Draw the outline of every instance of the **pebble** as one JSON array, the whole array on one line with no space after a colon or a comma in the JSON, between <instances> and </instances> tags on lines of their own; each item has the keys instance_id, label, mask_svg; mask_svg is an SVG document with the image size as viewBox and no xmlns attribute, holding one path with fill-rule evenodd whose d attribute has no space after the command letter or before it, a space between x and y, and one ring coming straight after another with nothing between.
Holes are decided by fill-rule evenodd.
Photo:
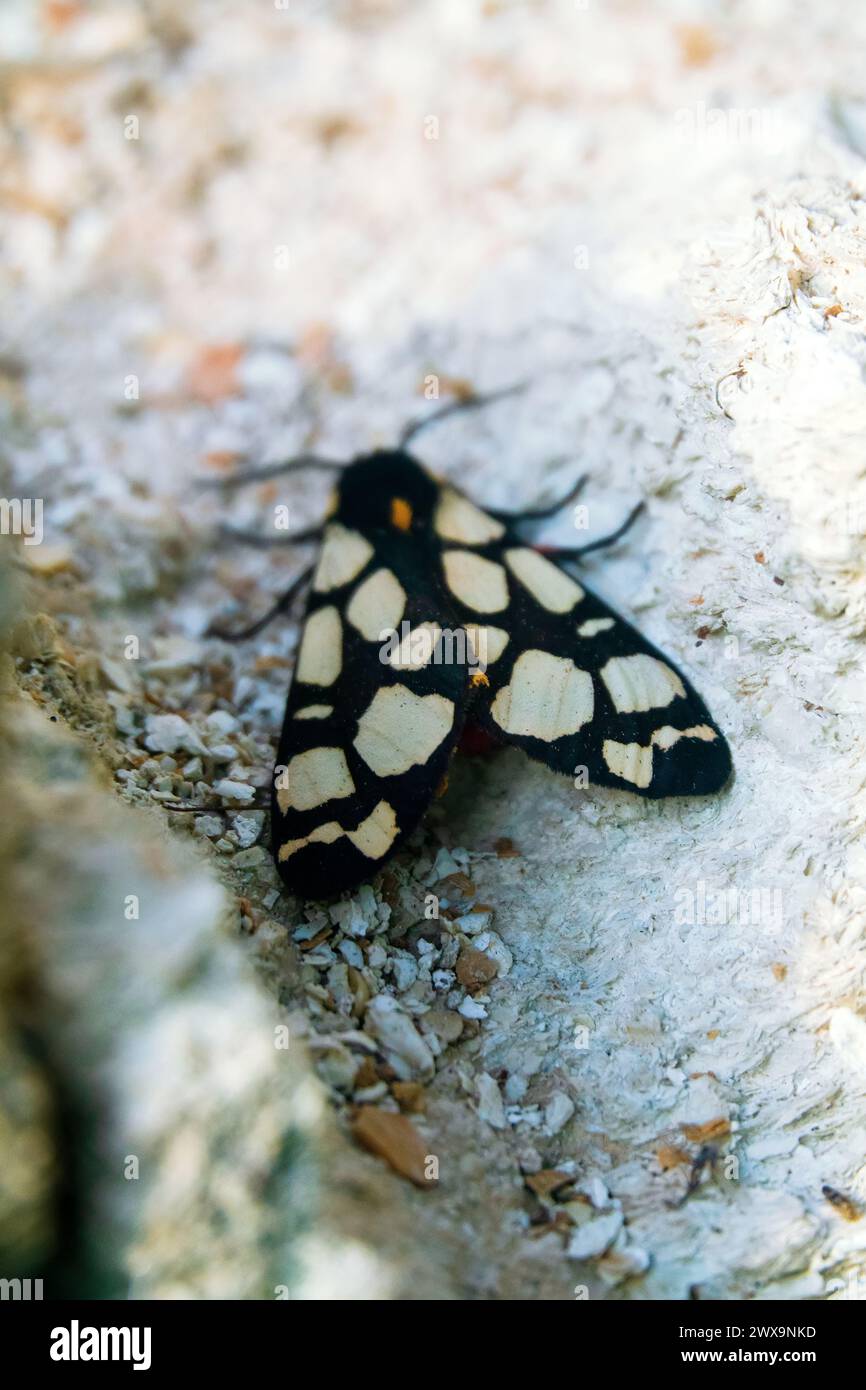
<instances>
[{"instance_id":1,"label":"pebble","mask_svg":"<svg viewBox=\"0 0 866 1390\"><path fill-rule=\"evenodd\" d=\"M145 747L154 752L173 753L181 749L193 754L201 754L206 751L199 736L189 723L181 716L176 714L148 715L146 723Z\"/></svg>"},{"instance_id":2,"label":"pebble","mask_svg":"<svg viewBox=\"0 0 866 1390\"><path fill-rule=\"evenodd\" d=\"M575 1113L575 1106L570 1097L563 1092L555 1092L546 1104L544 1111L544 1125L548 1133L552 1135L558 1134Z\"/></svg>"},{"instance_id":3,"label":"pebble","mask_svg":"<svg viewBox=\"0 0 866 1390\"><path fill-rule=\"evenodd\" d=\"M456 977L453 971L441 969L432 971L432 982L435 989L443 992L449 990L455 982Z\"/></svg>"},{"instance_id":4,"label":"pebble","mask_svg":"<svg viewBox=\"0 0 866 1390\"><path fill-rule=\"evenodd\" d=\"M434 1060L430 1049L410 1018L392 996L381 994L371 1000L365 1015L364 1027L380 1044L388 1062L403 1080L432 1076L434 1069Z\"/></svg>"},{"instance_id":5,"label":"pebble","mask_svg":"<svg viewBox=\"0 0 866 1390\"><path fill-rule=\"evenodd\" d=\"M512 1072L508 1077L505 1083L504 1091L506 1100L511 1104L515 1104L522 1100L525 1095L528 1088L528 1082L526 1077L516 1072Z\"/></svg>"},{"instance_id":6,"label":"pebble","mask_svg":"<svg viewBox=\"0 0 866 1390\"><path fill-rule=\"evenodd\" d=\"M392 958L392 972L396 987L401 993L410 988L415 982L418 976L418 965L414 958L406 952L397 952Z\"/></svg>"},{"instance_id":7,"label":"pebble","mask_svg":"<svg viewBox=\"0 0 866 1390\"><path fill-rule=\"evenodd\" d=\"M221 736L236 732L240 728L238 719L229 712L224 710L215 710L208 715L205 724L209 732L213 732Z\"/></svg>"},{"instance_id":8,"label":"pebble","mask_svg":"<svg viewBox=\"0 0 866 1390\"><path fill-rule=\"evenodd\" d=\"M341 928L346 935L352 937L365 937L370 928L371 923L363 911L359 901L353 900L333 905L328 912L332 922Z\"/></svg>"},{"instance_id":9,"label":"pebble","mask_svg":"<svg viewBox=\"0 0 866 1390\"><path fill-rule=\"evenodd\" d=\"M478 1100L478 1116L494 1129L499 1130L505 1129L507 1124L502 1097L497 1083L489 1073L483 1072L476 1078L476 1092Z\"/></svg>"},{"instance_id":10,"label":"pebble","mask_svg":"<svg viewBox=\"0 0 866 1390\"><path fill-rule=\"evenodd\" d=\"M406 1116L367 1105L360 1108L352 1123L353 1134L357 1141L370 1151L385 1160L392 1169L418 1186L424 1188L431 1187L433 1182L427 1175L427 1157L429 1146Z\"/></svg>"},{"instance_id":11,"label":"pebble","mask_svg":"<svg viewBox=\"0 0 866 1390\"><path fill-rule=\"evenodd\" d=\"M337 948L347 963L360 970L364 965L364 957L362 951L355 941L349 939L345 939L339 943Z\"/></svg>"},{"instance_id":12,"label":"pebble","mask_svg":"<svg viewBox=\"0 0 866 1390\"><path fill-rule=\"evenodd\" d=\"M465 946L461 951L456 966L456 977L460 984L471 993L477 993L497 975L498 968L494 960L483 952L471 946Z\"/></svg>"},{"instance_id":13,"label":"pebble","mask_svg":"<svg viewBox=\"0 0 866 1390\"><path fill-rule=\"evenodd\" d=\"M144 675L160 677L178 675L198 668L202 660L202 651L201 646L179 636L155 640L154 645L157 654L154 659L145 663L143 669Z\"/></svg>"},{"instance_id":14,"label":"pebble","mask_svg":"<svg viewBox=\"0 0 866 1390\"><path fill-rule=\"evenodd\" d=\"M352 1090L358 1069L359 1063L346 1048L339 1044L335 1044L317 1059L316 1069L325 1082L337 1090L347 1092Z\"/></svg>"},{"instance_id":15,"label":"pebble","mask_svg":"<svg viewBox=\"0 0 866 1390\"><path fill-rule=\"evenodd\" d=\"M211 838L216 838L222 835L223 829L223 821L221 817L208 815L194 817L193 826L195 833L201 836L205 836Z\"/></svg>"},{"instance_id":16,"label":"pebble","mask_svg":"<svg viewBox=\"0 0 866 1390\"><path fill-rule=\"evenodd\" d=\"M464 1018L478 1020L488 1017L487 1012L483 1005L468 997L459 1005L459 1012Z\"/></svg>"},{"instance_id":17,"label":"pebble","mask_svg":"<svg viewBox=\"0 0 866 1390\"><path fill-rule=\"evenodd\" d=\"M492 918L492 912L486 911L467 913L453 920L452 926L465 935L471 937L485 931L490 925Z\"/></svg>"},{"instance_id":18,"label":"pebble","mask_svg":"<svg viewBox=\"0 0 866 1390\"><path fill-rule=\"evenodd\" d=\"M590 1220L580 1227L572 1236L566 1251L567 1258L582 1260L600 1256L612 1245L623 1225L623 1216L621 1211L613 1211Z\"/></svg>"},{"instance_id":19,"label":"pebble","mask_svg":"<svg viewBox=\"0 0 866 1390\"><path fill-rule=\"evenodd\" d=\"M238 868L247 868L256 866L265 862L267 858L266 850L260 845L255 846L242 850L234 855L233 861L233 865Z\"/></svg>"},{"instance_id":20,"label":"pebble","mask_svg":"<svg viewBox=\"0 0 866 1390\"><path fill-rule=\"evenodd\" d=\"M222 744L210 745L208 748L208 755L214 762L221 763L231 763L236 758L237 750L232 744Z\"/></svg>"},{"instance_id":21,"label":"pebble","mask_svg":"<svg viewBox=\"0 0 866 1390\"><path fill-rule=\"evenodd\" d=\"M224 778L216 782L213 787L214 793L223 799L244 802L252 801L255 796L255 789L248 784Z\"/></svg>"},{"instance_id":22,"label":"pebble","mask_svg":"<svg viewBox=\"0 0 866 1390\"><path fill-rule=\"evenodd\" d=\"M261 833L264 822L264 811L257 810L246 814L238 814L232 817L232 826L241 849L247 849L255 843Z\"/></svg>"},{"instance_id":23,"label":"pebble","mask_svg":"<svg viewBox=\"0 0 866 1390\"><path fill-rule=\"evenodd\" d=\"M473 944L478 951L483 953L496 963L499 977L504 977L509 973L513 965L513 957L512 953L506 944L496 932L486 930L476 937Z\"/></svg>"}]
</instances>

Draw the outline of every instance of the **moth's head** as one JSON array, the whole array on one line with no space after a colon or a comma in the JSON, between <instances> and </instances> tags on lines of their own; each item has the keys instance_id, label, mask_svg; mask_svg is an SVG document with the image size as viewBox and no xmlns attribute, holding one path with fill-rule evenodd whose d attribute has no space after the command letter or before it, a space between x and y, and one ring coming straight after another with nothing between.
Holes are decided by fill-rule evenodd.
<instances>
[{"instance_id":1,"label":"moth's head","mask_svg":"<svg viewBox=\"0 0 866 1390\"><path fill-rule=\"evenodd\" d=\"M356 458L343 472L337 487L335 517L348 527L410 533L424 531L431 522L438 495L437 483L411 455L398 450L376 452Z\"/></svg>"}]
</instances>

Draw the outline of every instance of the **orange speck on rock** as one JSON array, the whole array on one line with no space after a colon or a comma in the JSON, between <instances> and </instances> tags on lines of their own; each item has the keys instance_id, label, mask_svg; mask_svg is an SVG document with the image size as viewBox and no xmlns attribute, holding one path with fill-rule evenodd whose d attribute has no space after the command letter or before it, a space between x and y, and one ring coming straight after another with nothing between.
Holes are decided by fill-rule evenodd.
<instances>
[{"instance_id":1,"label":"orange speck on rock","mask_svg":"<svg viewBox=\"0 0 866 1390\"><path fill-rule=\"evenodd\" d=\"M682 63L688 67L697 67L706 65L715 57L719 50L719 43L709 26L701 24L681 24L676 31Z\"/></svg>"},{"instance_id":2,"label":"orange speck on rock","mask_svg":"<svg viewBox=\"0 0 866 1390\"><path fill-rule=\"evenodd\" d=\"M700 1144L720 1140L728 1136L732 1130L728 1117L720 1116L702 1124L683 1124L681 1128L684 1135L690 1142Z\"/></svg>"},{"instance_id":3,"label":"orange speck on rock","mask_svg":"<svg viewBox=\"0 0 866 1390\"><path fill-rule=\"evenodd\" d=\"M691 1158L687 1152L675 1145L666 1144L657 1149L656 1157L663 1172L679 1166L683 1166L691 1163Z\"/></svg>"},{"instance_id":4,"label":"orange speck on rock","mask_svg":"<svg viewBox=\"0 0 866 1390\"><path fill-rule=\"evenodd\" d=\"M216 344L202 348L192 362L187 375L187 389L192 397L206 403L213 403L241 393L237 370L244 351L238 344Z\"/></svg>"}]
</instances>

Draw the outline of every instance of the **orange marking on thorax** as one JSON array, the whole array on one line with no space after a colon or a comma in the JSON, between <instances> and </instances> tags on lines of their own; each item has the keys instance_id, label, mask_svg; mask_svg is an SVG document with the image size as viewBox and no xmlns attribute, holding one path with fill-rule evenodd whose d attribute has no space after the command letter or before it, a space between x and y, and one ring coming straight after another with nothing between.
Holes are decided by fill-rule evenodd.
<instances>
[{"instance_id":1,"label":"orange marking on thorax","mask_svg":"<svg viewBox=\"0 0 866 1390\"><path fill-rule=\"evenodd\" d=\"M481 671L475 671L470 678L470 684L475 687L482 685L489 687L490 684L489 679L485 673Z\"/></svg>"},{"instance_id":2,"label":"orange marking on thorax","mask_svg":"<svg viewBox=\"0 0 866 1390\"><path fill-rule=\"evenodd\" d=\"M397 528L403 531L408 531L412 525L413 513L411 505L403 498L396 497L391 499L390 511L391 523Z\"/></svg>"}]
</instances>

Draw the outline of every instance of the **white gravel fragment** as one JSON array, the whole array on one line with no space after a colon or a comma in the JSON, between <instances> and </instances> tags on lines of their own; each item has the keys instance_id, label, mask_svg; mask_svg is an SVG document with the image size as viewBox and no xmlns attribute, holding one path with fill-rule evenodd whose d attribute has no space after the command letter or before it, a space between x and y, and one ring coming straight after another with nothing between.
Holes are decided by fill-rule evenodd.
<instances>
[{"instance_id":1,"label":"white gravel fragment","mask_svg":"<svg viewBox=\"0 0 866 1390\"><path fill-rule=\"evenodd\" d=\"M256 790L248 784L224 778L217 781L213 787L214 793L223 799L229 801L248 802L254 800Z\"/></svg>"},{"instance_id":2,"label":"white gravel fragment","mask_svg":"<svg viewBox=\"0 0 866 1390\"><path fill-rule=\"evenodd\" d=\"M468 937L473 937L486 931L490 926L492 919L492 913L487 911L467 913L457 918L453 919L452 926Z\"/></svg>"},{"instance_id":3,"label":"white gravel fragment","mask_svg":"<svg viewBox=\"0 0 866 1390\"><path fill-rule=\"evenodd\" d=\"M332 922L341 929L348 936L357 938L366 936L371 927L371 923L362 908L359 900L353 899L346 902L341 902L331 906L329 913Z\"/></svg>"},{"instance_id":4,"label":"white gravel fragment","mask_svg":"<svg viewBox=\"0 0 866 1390\"><path fill-rule=\"evenodd\" d=\"M146 722L145 746L151 751L173 753L180 749L193 754L203 754L205 750L204 744L194 729L182 716L174 714L148 715Z\"/></svg>"},{"instance_id":5,"label":"white gravel fragment","mask_svg":"<svg viewBox=\"0 0 866 1390\"><path fill-rule=\"evenodd\" d=\"M401 993L409 989L415 982L418 976L418 965L416 961L409 953L400 951L392 957L392 970L395 986Z\"/></svg>"},{"instance_id":6,"label":"white gravel fragment","mask_svg":"<svg viewBox=\"0 0 866 1390\"><path fill-rule=\"evenodd\" d=\"M360 969L364 966L364 957L362 951L355 941L348 939L344 939L339 944L337 948L347 963L355 968Z\"/></svg>"},{"instance_id":7,"label":"white gravel fragment","mask_svg":"<svg viewBox=\"0 0 866 1390\"><path fill-rule=\"evenodd\" d=\"M426 878L427 884L432 884L461 871L461 866L447 849L439 849L432 867Z\"/></svg>"},{"instance_id":8,"label":"white gravel fragment","mask_svg":"<svg viewBox=\"0 0 866 1390\"><path fill-rule=\"evenodd\" d=\"M544 1110L544 1122L545 1128L549 1134L554 1135L558 1133L572 1117L575 1111L575 1104L568 1095L560 1091L553 1094L547 1103Z\"/></svg>"},{"instance_id":9,"label":"white gravel fragment","mask_svg":"<svg viewBox=\"0 0 866 1390\"><path fill-rule=\"evenodd\" d=\"M427 1044L420 1034L409 1016L392 996L382 994L373 998L368 1006L364 1021L364 1027L380 1044L387 1060L403 1081L433 1076L434 1060Z\"/></svg>"},{"instance_id":10,"label":"white gravel fragment","mask_svg":"<svg viewBox=\"0 0 866 1390\"><path fill-rule=\"evenodd\" d=\"M437 969L432 972L432 983L434 988L438 991L445 991L450 989L454 984L456 977L454 971L442 969Z\"/></svg>"},{"instance_id":11,"label":"white gravel fragment","mask_svg":"<svg viewBox=\"0 0 866 1390\"><path fill-rule=\"evenodd\" d=\"M216 710L209 714L205 722L208 735L215 734L220 737L236 732L240 727L238 719L228 711L222 710Z\"/></svg>"},{"instance_id":12,"label":"white gravel fragment","mask_svg":"<svg viewBox=\"0 0 866 1390\"><path fill-rule=\"evenodd\" d=\"M241 849L246 849L255 844L262 830L264 822L264 811L253 811L248 814L237 814L232 819L232 827L236 835Z\"/></svg>"},{"instance_id":13,"label":"white gravel fragment","mask_svg":"<svg viewBox=\"0 0 866 1390\"><path fill-rule=\"evenodd\" d=\"M465 1018L479 1020L487 1017L487 1011L483 1005L468 997L466 997L459 1005L458 1012Z\"/></svg>"},{"instance_id":14,"label":"white gravel fragment","mask_svg":"<svg viewBox=\"0 0 866 1390\"><path fill-rule=\"evenodd\" d=\"M225 744L208 745L208 755L212 761L219 763L230 763L237 757L237 750L234 745L225 743Z\"/></svg>"},{"instance_id":15,"label":"white gravel fragment","mask_svg":"<svg viewBox=\"0 0 866 1390\"><path fill-rule=\"evenodd\" d=\"M580 1189L590 1200L593 1206L598 1210L607 1210L611 1204L611 1199L607 1186L599 1176L595 1175L581 1184Z\"/></svg>"},{"instance_id":16,"label":"white gravel fragment","mask_svg":"<svg viewBox=\"0 0 866 1390\"><path fill-rule=\"evenodd\" d=\"M506 1129L507 1122L501 1093L495 1080L489 1073L483 1072L476 1077L476 1089L479 1117L493 1128L499 1130Z\"/></svg>"},{"instance_id":17,"label":"white gravel fragment","mask_svg":"<svg viewBox=\"0 0 866 1390\"><path fill-rule=\"evenodd\" d=\"M210 838L217 838L221 836L223 831L223 821L221 817L210 815L194 816L193 827L196 834Z\"/></svg>"},{"instance_id":18,"label":"white gravel fragment","mask_svg":"<svg viewBox=\"0 0 866 1390\"><path fill-rule=\"evenodd\" d=\"M623 1213L615 1210L590 1220L578 1229L572 1236L566 1251L567 1258L583 1260L600 1256L612 1245L623 1225Z\"/></svg>"},{"instance_id":19,"label":"white gravel fragment","mask_svg":"<svg viewBox=\"0 0 866 1390\"><path fill-rule=\"evenodd\" d=\"M522 1100L528 1088L528 1082L526 1077L519 1073L511 1073L508 1077L505 1083L504 1090L505 1099L511 1104L515 1104Z\"/></svg>"}]
</instances>

